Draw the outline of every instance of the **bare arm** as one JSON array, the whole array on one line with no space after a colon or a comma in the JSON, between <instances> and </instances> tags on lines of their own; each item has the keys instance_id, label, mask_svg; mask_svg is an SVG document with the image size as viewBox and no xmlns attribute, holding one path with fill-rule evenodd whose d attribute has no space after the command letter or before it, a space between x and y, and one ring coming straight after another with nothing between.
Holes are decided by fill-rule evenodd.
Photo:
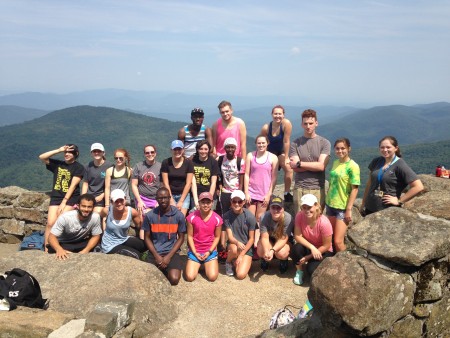
<instances>
[{"instance_id":1,"label":"bare arm","mask_svg":"<svg viewBox=\"0 0 450 338\"><path fill-rule=\"evenodd\" d=\"M246 126L244 121L240 119L239 127L240 135L240 143L241 153L241 157L245 157L247 155L246 142Z\"/></svg>"},{"instance_id":2,"label":"bare arm","mask_svg":"<svg viewBox=\"0 0 450 338\"><path fill-rule=\"evenodd\" d=\"M183 127L179 129L178 134L178 140L180 140L184 142L185 141L185 137L186 133L185 132L184 127Z\"/></svg>"},{"instance_id":3,"label":"bare arm","mask_svg":"<svg viewBox=\"0 0 450 338\"><path fill-rule=\"evenodd\" d=\"M364 209L367 198L371 184L371 176L369 171L369 174L367 182L365 188L364 194L362 200L361 206L360 207L360 211L362 211Z\"/></svg>"},{"instance_id":4,"label":"bare arm","mask_svg":"<svg viewBox=\"0 0 450 338\"><path fill-rule=\"evenodd\" d=\"M64 260L68 258L68 253L69 255L70 251L67 251L63 248L61 246L58 239L54 234L50 233L48 236L48 242L53 249L54 249L56 253L56 257L55 258L60 260Z\"/></svg>"},{"instance_id":5,"label":"bare arm","mask_svg":"<svg viewBox=\"0 0 450 338\"><path fill-rule=\"evenodd\" d=\"M251 202L251 197L250 197L248 189L249 189L249 181L250 169L250 165L252 157L252 153L249 153L246 158L245 162L246 164L245 168L244 181L244 192L246 196L246 200L248 204L249 203Z\"/></svg>"},{"instance_id":6,"label":"bare arm","mask_svg":"<svg viewBox=\"0 0 450 338\"><path fill-rule=\"evenodd\" d=\"M88 192L88 182L84 180L83 180L81 192L81 194L84 194Z\"/></svg>"},{"instance_id":7,"label":"bare arm","mask_svg":"<svg viewBox=\"0 0 450 338\"><path fill-rule=\"evenodd\" d=\"M350 194L348 199L344 217L344 221L348 224L352 221L352 210L354 202L356 199L358 193L359 187L355 185L352 185L352 190Z\"/></svg>"},{"instance_id":8,"label":"bare arm","mask_svg":"<svg viewBox=\"0 0 450 338\"><path fill-rule=\"evenodd\" d=\"M50 157L51 157L57 154L65 151L65 150L70 148L69 146L65 145L57 149L46 152L40 155L39 154L39 159L46 165L50 163L49 161Z\"/></svg>"},{"instance_id":9,"label":"bare arm","mask_svg":"<svg viewBox=\"0 0 450 338\"><path fill-rule=\"evenodd\" d=\"M195 175L193 175L192 179L192 183L191 190L194 201L194 204L197 209L199 206L198 195L196 179Z\"/></svg>"},{"instance_id":10,"label":"bare arm","mask_svg":"<svg viewBox=\"0 0 450 338\"><path fill-rule=\"evenodd\" d=\"M211 130L212 132L212 153L215 157L217 154L216 144L217 140L217 120L212 126Z\"/></svg>"},{"instance_id":11,"label":"bare arm","mask_svg":"<svg viewBox=\"0 0 450 338\"><path fill-rule=\"evenodd\" d=\"M212 142L214 142L212 130L211 128L207 127L205 131L205 137L208 142L211 146L211 150L210 153L213 154L214 152L214 145L216 144Z\"/></svg>"},{"instance_id":12,"label":"bare arm","mask_svg":"<svg viewBox=\"0 0 450 338\"><path fill-rule=\"evenodd\" d=\"M260 132L260 135L266 136L267 138L268 134L269 124L264 124Z\"/></svg>"},{"instance_id":13,"label":"bare arm","mask_svg":"<svg viewBox=\"0 0 450 338\"><path fill-rule=\"evenodd\" d=\"M296 160L293 166L292 163L294 161L291 161L291 167L295 172L314 171L320 172L321 171L325 171L325 169L328 164L330 157L330 156L325 154L321 154L317 162L309 162L301 161L301 167L299 168L298 169L296 165L297 161Z\"/></svg>"},{"instance_id":14,"label":"bare arm","mask_svg":"<svg viewBox=\"0 0 450 338\"><path fill-rule=\"evenodd\" d=\"M110 204L110 189L111 179L112 175L113 167L111 167L106 170L105 183L105 188L104 192L105 198L105 207L108 207Z\"/></svg>"},{"instance_id":15,"label":"bare arm","mask_svg":"<svg viewBox=\"0 0 450 338\"><path fill-rule=\"evenodd\" d=\"M287 160L288 156L290 148L290 139L292 131L292 125L290 121L286 119L283 119L282 125L283 125L284 134L283 141L283 150L285 155Z\"/></svg>"},{"instance_id":16,"label":"bare arm","mask_svg":"<svg viewBox=\"0 0 450 338\"><path fill-rule=\"evenodd\" d=\"M101 236L99 235L93 235L89 240L85 248L78 253L83 254L89 253L92 249L94 249L97 244L99 243Z\"/></svg>"}]
</instances>

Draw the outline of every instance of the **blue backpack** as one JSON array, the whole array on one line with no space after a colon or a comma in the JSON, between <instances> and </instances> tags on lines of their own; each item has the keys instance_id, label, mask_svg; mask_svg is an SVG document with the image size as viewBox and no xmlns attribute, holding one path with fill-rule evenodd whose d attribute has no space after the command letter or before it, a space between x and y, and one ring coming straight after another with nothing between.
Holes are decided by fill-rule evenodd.
<instances>
[{"instance_id":1,"label":"blue backpack","mask_svg":"<svg viewBox=\"0 0 450 338\"><path fill-rule=\"evenodd\" d=\"M43 231L36 231L31 234L31 235L24 237L24 238L19 248L20 251L25 250L44 250L45 232Z\"/></svg>"}]
</instances>

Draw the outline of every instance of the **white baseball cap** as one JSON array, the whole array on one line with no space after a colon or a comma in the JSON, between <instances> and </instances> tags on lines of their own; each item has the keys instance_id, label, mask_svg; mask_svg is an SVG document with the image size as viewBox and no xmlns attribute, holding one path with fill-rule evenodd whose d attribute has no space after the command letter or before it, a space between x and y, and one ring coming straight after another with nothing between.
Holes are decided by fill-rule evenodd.
<instances>
[{"instance_id":1,"label":"white baseball cap","mask_svg":"<svg viewBox=\"0 0 450 338\"><path fill-rule=\"evenodd\" d=\"M315 195L311 194L306 194L301 197L301 205L307 205L311 207L315 205L318 201Z\"/></svg>"},{"instance_id":2,"label":"white baseball cap","mask_svg":"<svg viewBox=\"0 0 450 338\"><path fill-rule=\"evenodd\" d=\"M119 199L125 199L125 193L120 189L116 189L111 192L111 200L114 202Z\"/></svg>"},{"instance_id":3,"label":"white baseball cap","mask_svg":"<svg viewBox=\"0 0 450 338\"><path fill-rule=\"evenodd\" d=\"M234 191L233 191L230 198L232 199L236 197L244 201L245 199L245 194L240 190L236 190Z\"/></svg>"},{"instance_id":4,"label":"white baseball cap","mask_svg":"<svg viewBox=\"0 0 450 338\"><path fill-rule=\"evenodd\" d=\"M102 150L100 151L105 152L105 150L104 146L100 143L93 143L91 146L91 153L94 150Z\"/></svg>"}]
</instances>

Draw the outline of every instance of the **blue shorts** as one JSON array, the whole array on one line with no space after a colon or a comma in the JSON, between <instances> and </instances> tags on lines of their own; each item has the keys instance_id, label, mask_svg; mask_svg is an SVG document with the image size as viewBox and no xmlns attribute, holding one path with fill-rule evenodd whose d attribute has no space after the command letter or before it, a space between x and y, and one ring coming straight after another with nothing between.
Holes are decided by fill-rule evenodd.
<instances>
[{"instance_id":1,"label":"blue shorts","mask_svg":"<svg viewBox=\"0 0 450 338\"><path fill-rule=\"evenodd\" d=\"M188 259L189 259L193 261L198 263L203 264L212 260L217 259L218 259L218 254L217 250L214 250L211 255L209 255L207 259L205 261L201 261L197 259L197 258L193 253L192 251L188 251Z\"/></svg>"},{"instance_id":2,"label":"blue shorts","mask_svg":"<svg viewBox=\"0 0 450 338\"><path fill-rule=\"evenodd\" d=\"M338 209L331 207L327 205L326 206L326 215L332 217L336 217L336 219L343 220L344 220L345 214L345 210Z\"/></svg>"},{"instance_id":3,"label":"blue shorts","mask_svg":"<svg viewBox=\"0 0 450 338\"><path fill-rule=\"evenodd\" d=\"M188 209L189 211L190 201L190 194L187 194L187 195L182 205L183 210L184 209ZM181 197L181 194L177 195L172 195L173 199L177 204Z\"/></svg>"}]
</instances>

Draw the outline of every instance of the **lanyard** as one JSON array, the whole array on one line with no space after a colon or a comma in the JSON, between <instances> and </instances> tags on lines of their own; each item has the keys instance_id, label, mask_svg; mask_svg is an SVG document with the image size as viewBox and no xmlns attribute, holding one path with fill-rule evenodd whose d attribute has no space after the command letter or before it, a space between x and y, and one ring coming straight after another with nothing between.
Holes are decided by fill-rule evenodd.
<instances>
[{"instance_id":1,"label":"lanyard","mask_svg":"<svg viewBox=\"0 0 450 338\"><path fill-rule=\"evenodd\" d=\"M380 168L377 177L378 181L378 185L380 188L382 180L384 174L398 159L398 158L395 154L394 158L386 169L383 170L383 167Z\"/></svg>"}]
</instances>

